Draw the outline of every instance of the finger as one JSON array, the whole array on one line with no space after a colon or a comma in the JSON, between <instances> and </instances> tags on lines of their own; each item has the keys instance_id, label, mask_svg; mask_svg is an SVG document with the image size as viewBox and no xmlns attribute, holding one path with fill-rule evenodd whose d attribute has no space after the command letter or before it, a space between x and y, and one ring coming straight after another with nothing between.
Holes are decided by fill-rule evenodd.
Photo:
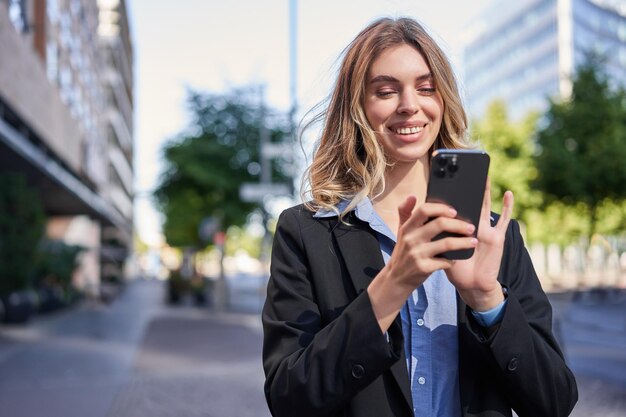
<instances>
[{"instance_id":1,"label":"finger","mask_svg":"<svg viewBox=\"0 0 626 417\"><path fill-rule=\"evenodd\" d=\"M485 188L482 205L481 214L481 221L485 223L490 225L491 211L491 188L490 179L491 178L487 177Z\"/></svg>"},{"instance_id":2,"label":"finger","mask_svg":"<svg viewBox=\"0 0 626 417\"><path fill-rule=\"evenodd\" d=\"M398 207L399 219L399 226L401 227L410 217L416 204L417 200L415 196L408 196L404 202Z\"/></svg>"},{"instance_id":3,"label":"finger","mask_svg":"<svg viewBox=\"0 0 626 417\"><path fill-rule=\"evenodd\" d=\"M463 220L443 217L437 217L423 226L420 230L420 236L427 241L431 240L436 236L443 232L453 233L466 236L469 236L473 234L475 230L475 226L471 223L467 222Z\"/></svg>"},{"instance_id":4,"label":"finger","mask_svg":"<svg viewBox=\"0 0 626 417\"><path fill-rule=\"evenodd\" d=\"M441 257L436 257L438 258L433 258L433 260L432 267L433 271L440 270L444 270L448 269L454 265L456 261L455 260L451 260Z\"/></svg>"},{"instance_id":5,"label":"finger","mask_svg":"<svg viewBox=\"0 0 626 417\"><path fill-rule=\"evenodd\" d=\"M503 203L502 212L497 224L496 228L502 231L506 231L507 228L512 217L513 208L514 204L514 194L510 191L506 191L503 197Z\"/></svg>"},{"instance_id":6,"label":"finger","mask_svg":"<svg viewBox=\"0 0 626 417\"><path fill-rule=\"evenodd\" d=\"M415 223L420 226L426 223L431 219L441 217L453 218L456 217L457 213L455 209L445 204L439 203L430 203L428 202L423 204L416 210L414 212L412 216L411 222Z\"/></svg>"},{"instance_id":7,"label":"finger","mask_svg":"<svg viewBox=\"0 0 626 417\"><path fill-rule=\"evenodd\" d=\"M443 253L451 251L471 249L476 247L478 243L477 239L473 237L447 237L442 239L433 241L424 246L423 251L424 256L434 258Z\"/></svg>"}]
</instances>

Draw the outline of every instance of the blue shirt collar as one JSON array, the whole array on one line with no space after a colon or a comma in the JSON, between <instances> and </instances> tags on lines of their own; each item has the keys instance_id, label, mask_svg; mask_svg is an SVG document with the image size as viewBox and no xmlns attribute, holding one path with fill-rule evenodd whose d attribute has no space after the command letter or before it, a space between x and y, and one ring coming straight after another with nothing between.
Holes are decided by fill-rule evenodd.
<instances>
[{"instance_id":1,"label":"blue shirt collar","mask_svg":"<svg viewBox=\"0 0 626 417\"><path fill-rule=\"evenodd\" d=\"M369 224L372 229L391 239L395 242L395 234L388 227L376 212L371 201L368 197L365 197L357 204L354 210L356 217L360 220ZM315 218L328 218L335 217L338 215L334 210L322 209L313 214ZM349 204L352 200L343 200L337 204L336 208L340 214Z\"/></svg>"}]
</instances>

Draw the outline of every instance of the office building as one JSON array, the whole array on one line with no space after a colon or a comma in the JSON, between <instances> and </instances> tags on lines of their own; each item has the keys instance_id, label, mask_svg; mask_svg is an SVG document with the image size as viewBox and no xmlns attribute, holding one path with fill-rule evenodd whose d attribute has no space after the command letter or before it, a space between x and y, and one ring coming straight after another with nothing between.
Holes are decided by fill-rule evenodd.
<instances>
[{"instance_id":1,"label":"office building","mask_svg":"<svg viewBox=\"0 0 626 417\"><path fill-rule=\"evenodd\" d=\"M482 117L489 103L497 98L505 100L512 118L519 119L530 110L546 110L548 97L567 98L571 92L571 77L577 66L584 58L586 51L595 51L607 57L606 70L613 85L626 85L626 0L520 0L515 2L497 0L472 22L465 33L465 45L463 55L464 76L463 81L466 101L472 118Z\"/></svg>"},{"instance_id":2,"label":"office building","mask_svg":"<svg viewBox=\"0 0 626 417\"><path fill-rule=\"evenodd\" d=\"M17 171L26 174L28 183L39 191L48 220L47 229L48 237L87 247L76 278L77 285L97 294L101 278L118 279L122 277L123 265L132 244L133 172L133 54L125 0L0 0L0 173Z\"/></svg>"}]
</instances>

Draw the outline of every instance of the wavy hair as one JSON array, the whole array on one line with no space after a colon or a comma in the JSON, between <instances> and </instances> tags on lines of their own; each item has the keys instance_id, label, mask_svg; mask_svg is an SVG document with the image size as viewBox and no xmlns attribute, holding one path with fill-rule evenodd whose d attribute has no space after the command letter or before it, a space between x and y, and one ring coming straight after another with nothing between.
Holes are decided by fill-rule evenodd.
<instances>
[{"instance_id":1,"label":"wavy hair","mask_svg":"<svg viewBox=\"0 0 626 417\"><path fill-rule=\"evenodd\" d=\"M466 140L467 118L460 98L456 81L448 59L440 48L420 24L409 18L382 18L371 23L344 49L336 83L328 99L327 108L319 113L305 126L304 131L318 120L323 122L321 135L311 164L305 174L301 194L312 197L304 205L311 210L329 210L337 212L341 217L357 205L363 198L376 196L384 190L385 185L384 176L388 163L383 149L366 117L363 105L368 71L374 60L386 49L403 44L413 46L420 52L430 69L436 89L443 99L444 109L441 128L431 150L442 148L465 148L470 147ZM336 206L341 200L352 200L340 214Z\"/></svg>"}]
</instances>

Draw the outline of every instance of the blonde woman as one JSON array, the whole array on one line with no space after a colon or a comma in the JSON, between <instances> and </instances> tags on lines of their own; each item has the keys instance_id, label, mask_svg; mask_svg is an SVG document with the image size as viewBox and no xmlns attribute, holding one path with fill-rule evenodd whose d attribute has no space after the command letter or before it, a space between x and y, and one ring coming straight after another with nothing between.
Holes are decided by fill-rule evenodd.
<instances>
[{"instance_id":1,"label":"blonde woman","mask_svg":"<svg viewBox=\"0 0 626 417\"><path fill-rule=\"evenodd\" d=\"M576 383L551 332L551 308L540 286L515 221L511 220L513 193L505 193L501 217L490 212L489 185L486 190L477 238L473 238L474 226L459 219L453 207L425 202L431 154L437 148L466 148L466 117L448 60L430 36L413 19L380 19L363 30L345 50L338 78L325 113L321 139L308 173L310 201L281 213L273 246L271 273L263 315L265 391L270 410L276 416L512 416L512 409L520 416L568 416L577 399ZM452 261L436 256L444 251L474 248L474 255L468 260ZM433 241L433 237L444 231L462 235Z\"/></svg>"}]
</instances>

